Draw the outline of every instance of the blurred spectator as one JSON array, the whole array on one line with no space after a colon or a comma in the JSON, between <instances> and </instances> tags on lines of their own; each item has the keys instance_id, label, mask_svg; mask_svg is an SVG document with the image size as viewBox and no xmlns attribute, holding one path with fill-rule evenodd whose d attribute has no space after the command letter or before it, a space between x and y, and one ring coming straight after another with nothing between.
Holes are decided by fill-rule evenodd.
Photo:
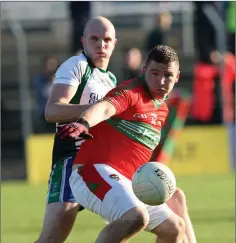
<instances>
[{"instance_id":1,"label":"blurred spectator","mask_svg":"<svg viewBox=\"0 0 236 243\"><path fill-rule=\"evenodd\" d=\"M207 5L212 7L216 10L223 20L224 18L224 4L221 2L218 3L214 2L195 2L195 37L196 49L198 53L198 59L195 65L194 70L193 93L193 100L191 113L195 124L197 123L210 124L220 124L223 122L222 115L221 87L220 76L220 68L219 64L221 59L220 53L217 51L216 40L216 33L214 27L204 12L204 9Z\"/></svg>"},{"instance_id":2,"label":"blurred spectator","mask_svg":"<svg viewBox=\"0 0 236 243\"><path fill-rule=\"evenodd\" d=\"M72 35L71 42L72 40L71 47L71 51L73 55L77 52L83 49L83 47L81 41L81 36L83 36L83 31L86 24L90 17L91 11L91 2L87 1L71 1L73 2L69 2L69 7L72 23Z\"/></svg>"},{"instance_id":3,"label":"blurred spectator","mask_svg":"<svg viewBox=\"0 0 236 243\"><path fill-rule=\"evenodd\" d=\"M235 90L235 56L231 53L225 53L223 57L219 52L215 51L211 53L211 58L214 63L210 64L202 62L196 63L194 69L193 92L193 100L191 113L195 123L212 124L219 124L223 122L227 124L232 123L235 119L235 111L234 113L235 106L234 102ZM223 66L220 65L221 60L223 62ZM221 76L221 71L223 71L223 76ZM223 67L223 70L220 69Z\"/></svg>"},{"instance_id":4,"label":"blurred spectator","mask_svg":"<svg viewBox=\"0 0 236 243\"><path fill-rule=\"evenodd\" d=\"M53 83L55 73L59 65L59 63L57 59L53 57L46 57L43 61L43 71L36 75L36 76L34 80L34 85L36 97L37 115L37 119L38 125L37 123L35 132L54 132L55 130L55 124L51 124L46 122L44 116L44 112L46 104L50 94Z\"/></svg>"},{"instance_id":5,"label":"blurred spectator","mask_svg":"<svg viewBox=\"0 0 236 243\"><path fill-rule=\"evenodd\" d=\"M214 92L215 88L215 80L218 74L217 67L203 62L200 62L195 64L194 69L193 92L192 102L191 113L194 123L199 123L208 124L212 122L213 115L216 101L215 100L215 96Z\"/></svg>"},{"instance_id":6,"label":"blurred spectator","mask_svg":"<svg viewBox=\"0 0 236 243\"><path fill-rule=\"evenodd\" d=\"M147 51L152 49L154 46L159 45L163 45L167 44L167 34L170 29L172 25L172 14L168 12L163 12L165 13L162 13L157 17L155 25L156 25L150 32L148 35L147 39L146 48Z\"/></svg>"},{"instance_id":7,"label":"blurred spectator","mask_svg":"<svg viewBox=\"0 0 236 243\"><path fill-rule=\"evenodd\" d=\"M135 76L139 76L141 72L142 56L141 51L137 48L133 48L129 50L126 55L126 65L124 68L125 79L129 79L135 77Z\"/></svg>"},{"instance_id":8,"label":"blurred spectator","mask_svg":"<svg viewBox=\"0 0 236 243\"><path fill-rule=\"evenodd\" d=\"M195 37L196 49L198 53L198 61L202 63L206 63L210 64L212 63L211 56L212 58L211 52L214 52L216 49L216 34L214 28L211 23L207 16L205 14L203 10L203 9L206 5L210 5L217 9L215 4L213 3L215 2L204 2L198 1L200 2L195 2L195 13L194 17L195 19L194 23Z\"/></svg>"}]
</instances>

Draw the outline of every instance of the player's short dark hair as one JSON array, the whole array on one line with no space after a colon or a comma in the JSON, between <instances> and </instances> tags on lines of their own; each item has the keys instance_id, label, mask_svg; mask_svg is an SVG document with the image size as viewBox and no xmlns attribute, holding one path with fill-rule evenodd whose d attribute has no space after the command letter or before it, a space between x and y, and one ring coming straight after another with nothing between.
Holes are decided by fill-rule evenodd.
<instances>
[{"instance_id":1,"label":"player's short dark hair","mask_svg":"<svg viewBox=\"0 0 236 243\"><path fill-rule=\"evenodd\" d=\"M150 50L147 56L145 63L145 65L148 65L150 61L154 60L155 61L160 63L167 64L174 62L178 65L179 65L179 59L177 54L175 50L172 48L168 46L164 45L158 45L156 46Z\"/></svg>"}]
</instances>

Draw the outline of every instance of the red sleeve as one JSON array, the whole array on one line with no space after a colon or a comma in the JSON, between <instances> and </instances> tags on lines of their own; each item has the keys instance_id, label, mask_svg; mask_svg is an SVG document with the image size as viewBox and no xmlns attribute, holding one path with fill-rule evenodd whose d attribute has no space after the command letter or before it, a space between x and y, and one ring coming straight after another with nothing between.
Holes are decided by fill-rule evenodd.
<instances>
[{"instance_id":1,"label":"red sleeve","mask_svg":"<svg viewBox=\"0 0 236 243\"><path fill-rule=\"evenodd\" d=\"M138 99L138 92L134 92L132 89L128 90L124 88L126 87L117 87L109 92L103 99L109 102L114 106L116 110L116 114L114 115L118 115L120 114L129 108L133 106L137 103Z\"/></svg>"}]
</instances>

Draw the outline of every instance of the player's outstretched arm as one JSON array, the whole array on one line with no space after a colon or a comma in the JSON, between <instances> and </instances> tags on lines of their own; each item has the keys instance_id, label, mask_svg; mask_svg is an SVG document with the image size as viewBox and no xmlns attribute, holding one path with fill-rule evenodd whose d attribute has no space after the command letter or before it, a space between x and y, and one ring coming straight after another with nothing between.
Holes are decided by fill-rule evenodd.
<instances>
[{"instance_id":1,"label":"player's outstretched arm","mask_svg":"<svg viewBox=\"0 0 236 243\"><path fill-rule=\"evenodd\" d=\"M62 139L70 138L74 138L79 136L85 138L90 138L94 137L89 133L89 128L107 119L108 119L115 114L116 114L116 110L114 106L110 103L107 101L103 100L91 106L82 113L79 119L75 122L68 124L58 126L57 136L58 136Z\"/></svg>"},{"instance_id":2,"label":"player's outstretched arm","mask_svg":"<svg viewBox=\"0 0 236 243\"><path fill-rule=\"evenodd\" d=\"M82 113L80 117L81 118L85 119L89 124L90 127L92 127L103 121L104 121L116 114L116 110L114 106L109 102L105 100L102 100L91 106Z\"/></svg>"},{"instance_id":3,"label":"player's outstretched arm","mask_svg":"<svg viewBox=\"0 0 236 243\"><path fill-rule=\"evenodd\" d=\"M69 104L70 101L74 96L77 90L74 86L66 84L54 84L52 90L51 94L48 100L47 104L45 108L45 119L49 122L71 122L77 120L80 116L83 111L91 105L89 105Z\"/></svg>"}]
</instances>

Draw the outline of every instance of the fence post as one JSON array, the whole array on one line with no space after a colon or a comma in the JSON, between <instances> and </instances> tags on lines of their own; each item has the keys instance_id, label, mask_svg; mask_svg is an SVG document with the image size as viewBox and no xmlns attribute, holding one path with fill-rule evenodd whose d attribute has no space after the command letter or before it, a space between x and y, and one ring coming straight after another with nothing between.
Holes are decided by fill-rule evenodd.
<instances>
[{"instance_id":1,"label":"fence post","mask_svg":"<svg viewBox=\"0 0 236 243\"><path fill-rule=\"evenodd\" d=\"M194 46L194 30L193 32L194 24L193 20L194 14L194 8L193 3L189 2L185 2L184 5L181 5L181 10L182 28L182 40L183 52L185 56L190 56L190 57L194 56L194 51L195 53Z\"/></svg>"},{"instance_id":2,"label":"fence post","mask_svg":"<svg viewBox=\"0 0 236 243\"><path fill-rule=\"evenodd\" d=\"M14 20L9 20L8 23L10 27L12 32L16 39L17 52L18 70L18 78L20 93L21 118L22 136L23 134L24 141L26 140L28 136L32 133L32 126L31 109L31 105L30 92L28 87L29 83L28 66L28 57L27 44L24 31L20 23Z\"/></svg>"}]
</instances>

